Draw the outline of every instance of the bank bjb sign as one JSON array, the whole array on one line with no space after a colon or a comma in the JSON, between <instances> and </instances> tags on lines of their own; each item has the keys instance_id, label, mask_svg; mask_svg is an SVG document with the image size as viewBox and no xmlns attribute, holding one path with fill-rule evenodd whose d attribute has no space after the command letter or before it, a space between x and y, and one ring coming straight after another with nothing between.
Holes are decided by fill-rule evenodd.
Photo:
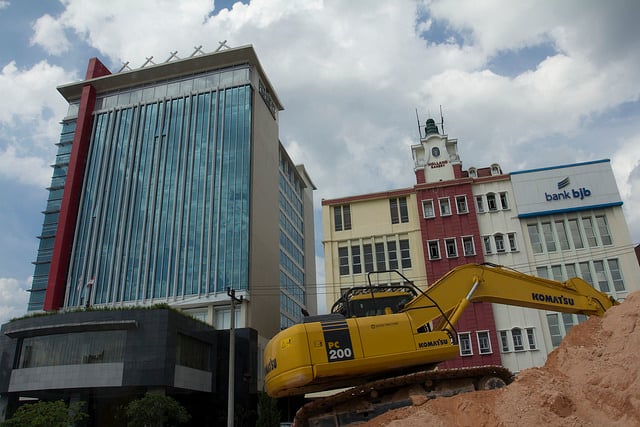
<instances>
[{"instance_id":1,"label":"bank bjb sign","mask_svg":"<svg viewBox=\"0 0 640 427\"><path fill-rule=\"evenodd\" d=\"M553 167L524 171L512 172L511 177L519 217L523 217L563 212L600 208L621 205L622 203L609 160L602 160L591 162Z\"/></svg>"},{"instance_id":2,"label":"bank bjb sign","mask_svg":"<svg viewBox=\"0 0 640 427\"><path fill-rule=\"evenodd\" d=\"M564 189L570 185L570 177L567 177L557 183L557 189L561 191L558 192L544 193L545 200L549 202L561 200L576 199L582 200L586 198L591 196L591 190L586 187L573 188L569 189Z\"/></svg>"}]
</instances>

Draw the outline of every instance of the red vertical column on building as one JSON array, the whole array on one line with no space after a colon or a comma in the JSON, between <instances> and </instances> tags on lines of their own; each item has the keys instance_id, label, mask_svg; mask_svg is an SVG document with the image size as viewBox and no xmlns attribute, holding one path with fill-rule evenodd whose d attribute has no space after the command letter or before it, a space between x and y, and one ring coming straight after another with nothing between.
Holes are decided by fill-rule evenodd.
<instances>
[{"instance_id":1,"label":"red vertical column on building","mask_svg":"<svg viewBox=\"0 0 640 427\"><path fill-rule=\"evenodd\" d=\"M46 292L44 304L44 310L49 311L57 310L63 305L65 289L74 237L75 227L78 213L86 162L89 150L92 124L92 115L95 105L96 95L95 88L88 82L82 89L76 126L60 210ZM87 80L111 74L109 70L96 58L90 58L85 79Z\"/></svg>"}]
</instances>

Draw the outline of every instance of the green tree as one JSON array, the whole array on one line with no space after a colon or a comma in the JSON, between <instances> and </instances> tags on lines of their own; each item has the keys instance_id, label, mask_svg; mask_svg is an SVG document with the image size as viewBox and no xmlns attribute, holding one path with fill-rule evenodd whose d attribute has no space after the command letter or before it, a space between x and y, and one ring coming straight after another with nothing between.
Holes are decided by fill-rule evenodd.
<instances>
[{"instance_id":1,"label":"green tree","mask_svg":"<svg viewBox=\"0 0 640 427\"><path fill-rule=\"evenodd\" d=\"M277 405L277 399L269 397L265 392L259 393L258 410L258 418L256 423L256 427L278 427L280 424L280 412Z\"/></svg>"},{"instance_id":2,"label":"green tree","mask_svg":"<svg viewBox=\"0 0 640 427\"><path fill-rule=\"evenodd\" d=\"M175 426L186 423L190 420L191 416L181 404L171 397L153 393L146 393L144 397L133 401L127 405L126 412L129 427L152 427Z\"/></svg>"},{"instance_id":3,"label":"green tree","mask_svg":"<svg viewBox=\"0 0 640 427\"><path fill-rule=\"evenodd\" d=\"M89 417L83 410L84 402L77 402L73 403L68 406L61 400L57 401L51 402L40 401L32 404L25 404L19 407L12 417L0 424L3 427L64 427L73 426Z\"/></svg>"}]
</instances>

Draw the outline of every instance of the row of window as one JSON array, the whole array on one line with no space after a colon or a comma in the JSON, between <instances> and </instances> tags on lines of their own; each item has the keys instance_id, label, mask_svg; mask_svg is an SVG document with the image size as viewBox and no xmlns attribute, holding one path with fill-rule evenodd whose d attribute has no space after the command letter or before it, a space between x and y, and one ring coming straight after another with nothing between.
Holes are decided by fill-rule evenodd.
<instances>
[{"instance_id":1,"label":"row of window","mask_svg":"<svg viewBox=\"0 0 640 427\"><path fill-rule=\"evenodd\" d=\"M439 209L439 216L448 216L452 215L451 201L449 197L445 197L437 199L437 205ZM423 218L436 218L436 213L435 208L436 204L433 199L422 200ZM457 214L465 214L469 213L466 196L464 195L454 197Z\"/></svg>"},{"instance_id":2,"label":"row of window","mask_svg":"<svg viewBox=\"0 0 640 427\"><path fill-rule=\"evenodd\" d=\"M576 263L569 263L537 267L536 273L539 277L562 281L575 277L580 277L594 287L602 292L608 293L617 292L625 292L626 288L624 282L618 259L612 258L613 259L595 260L587 261Z\"/></svg>"},{"instance_id":3,"label":"row of window","mask_svg":"<svg viewBox=\"0 0 640 427\"><path fill-rule=\"evenodd\" d=\"M532 247L534 253L554 252L561 250L581 249L587 247L609 246L613 244L611 235L605 215L583 215L585 216L570 218L552 218L552 220L544 220L527 224L527 227Z\"/></svg>"},{"instance_id":4,"label":"row of window","mask_svg":"<svg viewBox=\"0 0 640 427\"><path fill-rule=\"evenodd\" d=\"M459 256L458 243L457 238L449 238L443 240L444 246L444 252L447 258L454 258ZM475 255L475 249L473 236L464 236L459 238L460 240L460 245L463 256L471 256ZM429 240L427 243L427 249L430 260L442 259L441 251L440 240Z\"/></svg>"},{"instance_id":5,"label":"row of window","mask_svg":"<svg viewBox=\"0 0 640 427\"><path fill-rule=\"evenodd\" d=\"M493 235L482 236L483 242L483 248L484 254L488 255L497 253L497 254L509 252L517 252L518 248L516 242L516 233L511 232L506 234L500 233L496 233Z\"/></svg>"},{"instance_id":6,"label":"row of window","mask_svg":"<svg viewBox=\"0 0 640 427\"><path fill-rule=\"evenodd\" d=\"M515 352L538 349L536 341L534 328L514 328L510 330L504 330L498 331L498 335L501 351L502 353ZM478 354L490 354L493 352L489 335L489 331L476 331L476 342ZM474 348L471 336L471 332L458 333L458 339L461 356L472 356L474 353Z\"/></svg>"},{"instance_id":7,"label":"row of window","mask_svg":"<svg viewBox=\"0 0 640 427\"><path fill-rule=\"evenodd\" d=\"M411 261L409 239L403 239L397 240L393 239L371 243L364 242L338 248L339 267L340 275L352 275L376 271L401 269L407 269L411 268Z\"/></svg>"}]
</instances>

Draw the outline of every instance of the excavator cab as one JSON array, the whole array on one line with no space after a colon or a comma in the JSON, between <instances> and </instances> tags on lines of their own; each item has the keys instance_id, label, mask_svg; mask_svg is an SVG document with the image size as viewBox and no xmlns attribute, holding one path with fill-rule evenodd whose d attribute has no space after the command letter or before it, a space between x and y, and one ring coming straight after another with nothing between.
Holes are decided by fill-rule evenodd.
<instances>
[{"instance_id":1,"label":"excavator cab","mask_svg":"<svg viewBox=\"0 0 640 427\"><path fill-rule=\"evenodd\" d=\"M408 285L392 285L388 286L377 286L357 287L351 288L344 293L332 306L331 313L335 313L342 314L345 318L373 316L396 313L402 309L404 305L415 298L418 295L414 288Z\"/></svg>"}]
</instances>

